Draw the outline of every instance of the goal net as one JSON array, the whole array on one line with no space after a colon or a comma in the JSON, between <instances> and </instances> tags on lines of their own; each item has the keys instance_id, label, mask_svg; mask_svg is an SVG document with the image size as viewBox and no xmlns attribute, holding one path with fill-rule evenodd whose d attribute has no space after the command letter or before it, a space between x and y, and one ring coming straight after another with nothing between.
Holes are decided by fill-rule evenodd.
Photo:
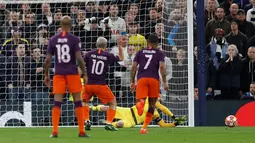
<instances>
[{"instance_id":1,"label":"goal net","mask_svg":"<svg viewBox=\"0 0 255 143\"><path fill-rule=\"evenodd\" d=\"M9 126L51 126L51 111L53 103L53 99L50 93L52 89L48 89L43 82L43 65L49 37L61 31L60 24L60 20L63 15L69 15L72 19L73 24L72 33L80 37L82 44L82 48L83 54L95 48L95 41L99 36L103 36L107 38L109 42L108 51L114 54L118 54L116 43L116 37L121 36L126 42L123 43L124 51L124 61L111 66L110 65L107 82L117 99L118 106L125 107L132 107L135 103L135 95L130 92L130 68L136 51L147 46L146 38L152 33L158 35L160 43L159 46L164 52L166 56L167 74L167 78L170 89L167 93L161 90L161 95L162 103L168 107L176 116L186 116L190 119L185 123L188 126L194 126L193 83L193 74L192 59L193 41L192 43L193 28L192 10L192 3L187 0L114 0L110 1L106 0L48 0L44 1L40 0L3 0L0 5L0 41L1 47L0 52L0 127ZM67 93L62 105L62 112L60 122L61 126L71 126L76 125L76 120L74 112L74 107L71 95ZM106 113L91 110L90 119L94 125L102 125ZM90 103L91 107L101 104L99 100L95 97ZM51 80L54 74L54 57L50 68ZM163 119L167 121L172 121L169 117L160 112Z\"/></svg>"}]
</instances>

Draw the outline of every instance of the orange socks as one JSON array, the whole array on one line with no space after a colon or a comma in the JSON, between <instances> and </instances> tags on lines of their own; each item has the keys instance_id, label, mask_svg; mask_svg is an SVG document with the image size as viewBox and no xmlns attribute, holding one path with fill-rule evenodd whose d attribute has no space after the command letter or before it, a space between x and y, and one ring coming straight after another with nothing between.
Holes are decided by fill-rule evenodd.
<instances>
[{"instance_id":1,"label":"orange socks","mask_svg":"<svg viewBox=\"0 0 255 143\"><path fill-rule=\"evenodd\" d=\"M107 110L107 123L112 123L112 122L114 119L116 112L117 111L110 108Z\"/></svg>"},{"instance_id":2,"label":"orange socks","mask_svg":"<svg viewBox=\"0 0 255 143\"><path fill-rule=\"evenodd\" d=\"M55 101L54 103L54 107L52 109L52 121L53 129L53 133L56 134L58 133L58 129L59 121L61 113L61 102Z\"/></svg>"},{"instance_id":3,"label":"orange socks","mask_svg":"<svg viewBox=\"0 0 255 143\"><path fill-rule=\"evenodd\" d=\"M74 103L75 105L75 111L76 115L79 128L79 132L80 134L84 134L85 133L84 124L84 114L83 110L82 103L81 101L78 101Z\"/></svg>"},{"instance_id":4,"label":"orange socks","mask_svg":"<svg viewBox=\"0 0 255 143\"><path fill-rule=\"evenodd\" d=\"M90 107L86 106L81 107L83 108L84 118L85 121L89 120L89 108Z\"/></svg>"},{"instance_id":5,"label":"orange socks","mask_svg":"<svg viewBox=\"0 0 255 143\"><path fill-rule=\"evenodd\" d=\"M153 107L149 107L149 109L146 115L146 117L143 124L142 128L145 129L146 129L152 120L152 119L154 112L154 108Z\"/></svg>"}]
</instances>

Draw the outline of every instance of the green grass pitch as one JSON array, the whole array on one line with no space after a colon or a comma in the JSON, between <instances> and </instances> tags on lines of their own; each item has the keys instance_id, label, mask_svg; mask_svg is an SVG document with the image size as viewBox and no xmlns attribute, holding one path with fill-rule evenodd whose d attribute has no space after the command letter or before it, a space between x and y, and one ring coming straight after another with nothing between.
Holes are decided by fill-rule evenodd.
<instances>
[{"instance_id":1,"label":"green grass pitch","mask_svg":"<svg viewBox=\"0 0 255 143\"><path fill-rule=\"evenodd\" d=\"M51 128L0 128L0 143L228 143L255 143L255 128L248 128L238 127L234 128L222 127L204 127L186 128L149 128L149 134L145 135L139 135L139 128L120 129L119 131L113 132L105 131L104 128L92 128L92 130L87 132L93 137L91 138L78 138L77 132L77 128L59 128L59 138L49 138Z\"/></svg>"}]
</instances>

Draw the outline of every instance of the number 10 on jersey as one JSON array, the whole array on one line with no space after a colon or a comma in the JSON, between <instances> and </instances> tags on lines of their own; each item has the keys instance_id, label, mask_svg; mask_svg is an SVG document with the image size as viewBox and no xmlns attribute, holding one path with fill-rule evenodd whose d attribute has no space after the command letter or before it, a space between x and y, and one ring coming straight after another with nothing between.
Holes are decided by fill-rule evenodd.
<instances>
[{"instance_id":1,"label":"number 10 on jersey","mask_svg":"<svg viewBox=\"0 0 255 143\"><path fill-rule=\"evenodd\" d=\"M100 60L96 61L98 60L92 59L93 63L91 73L94 74L101 75L103 73L104 67L104 62Z\"/></svg>"}]
</instances>

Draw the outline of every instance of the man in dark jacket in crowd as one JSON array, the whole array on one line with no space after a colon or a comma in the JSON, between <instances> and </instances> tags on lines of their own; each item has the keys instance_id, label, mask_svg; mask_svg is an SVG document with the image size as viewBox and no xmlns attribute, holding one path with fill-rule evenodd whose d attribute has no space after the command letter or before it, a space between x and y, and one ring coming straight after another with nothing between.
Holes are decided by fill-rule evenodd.
<instances>
[{"instance_id":1,"label":"man in dark jacket in crowd","mask_svg":"<svg viewBox=\"0 0 255 143\"><path fill-rule=\"evenodd\" d=\"M250 83L255 81L255 61L254 63L255 59L255 46L251 46L253 47L249 47L247 54L247 58L246 56L243 60L242 58L242 63L243 67L242 65L241 76L242 74L241 83L241 91L244 93L249 92L249 89Z\"/></svg>"}]
</instances>

